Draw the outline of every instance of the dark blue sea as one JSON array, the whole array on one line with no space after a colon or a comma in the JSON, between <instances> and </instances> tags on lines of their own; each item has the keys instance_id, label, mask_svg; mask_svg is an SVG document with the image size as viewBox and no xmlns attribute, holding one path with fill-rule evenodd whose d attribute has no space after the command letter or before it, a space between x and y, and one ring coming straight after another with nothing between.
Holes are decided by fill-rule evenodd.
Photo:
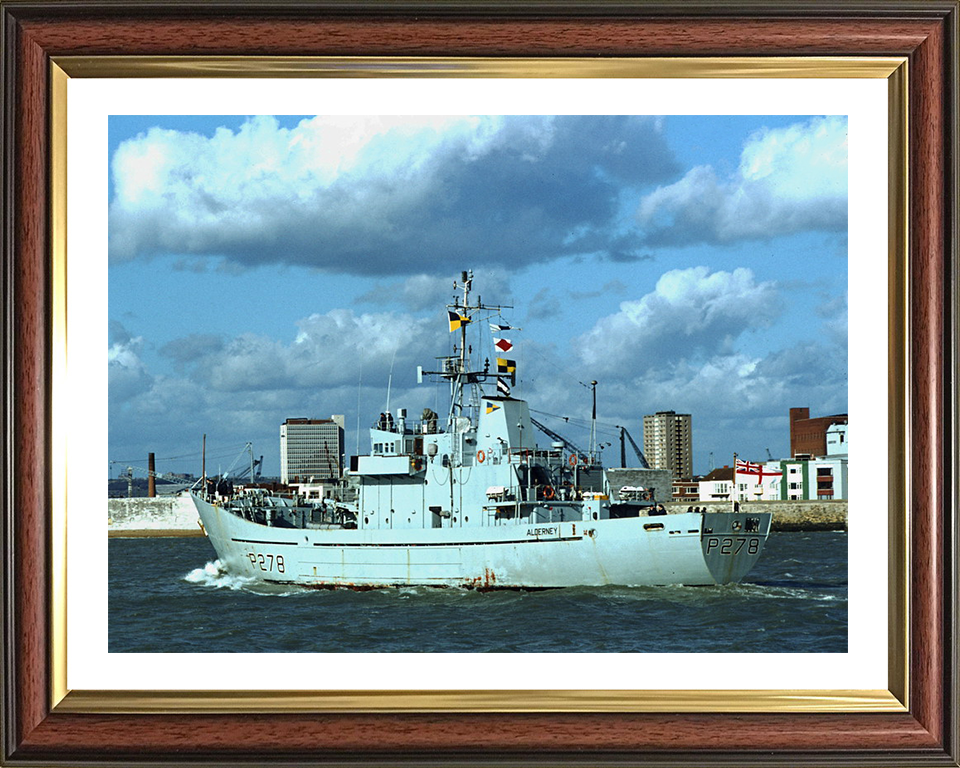
<instances>
[{"instance_id":1,"label":"dark blue sea","mask_svg":"<svg viewBox=\"0 0 960 768\"><path fill-rule=\"evenodd\" d=\"M847 651L847 534L836 532L772 533L757 565L742 584L719 587L614 587L492 592L417 587L367 591L303 589L250 584L220 571L213 549L205 538L110 539L109 546L109 652L658 652L763 652L840 653Z\"/></svg>"}]
</instances>

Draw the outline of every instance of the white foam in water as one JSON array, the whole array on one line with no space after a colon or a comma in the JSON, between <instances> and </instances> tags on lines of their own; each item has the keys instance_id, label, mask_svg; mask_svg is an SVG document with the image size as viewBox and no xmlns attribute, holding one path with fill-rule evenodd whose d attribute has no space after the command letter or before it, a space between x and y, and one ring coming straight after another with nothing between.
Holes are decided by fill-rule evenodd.
<instances>
[{"instance_id":1,"label":"white foam in water","mask_svg":"<svg viewBox=\"0 0 960 768\"><path fill-rule=\"evenodd\" d=\"M183 577L185 581L215 588L227 588L237 590L242 589L254 581L254 577L247 577L230 574L224 568L219 559L208 563L202 568L197 568Z\"/></svg>"}]
</instances>

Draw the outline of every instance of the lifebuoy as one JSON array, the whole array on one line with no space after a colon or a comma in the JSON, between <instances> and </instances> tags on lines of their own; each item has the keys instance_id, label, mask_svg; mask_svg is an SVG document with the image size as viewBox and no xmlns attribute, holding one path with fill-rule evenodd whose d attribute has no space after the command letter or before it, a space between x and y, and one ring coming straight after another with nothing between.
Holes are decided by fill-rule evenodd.
<instances>
[{"instance_id":1,"label":"lifebuoy","mask_svg":"<svg viewBox=\"0 0 960 768\"><path fill-rule=\"evenodd\" d=\"M549 486L545 486L543 490L543 498L549 500L554 498L555 494L553 487Z\"/></svg>"},{"instance_id":2,"label":"lifebuoy","mask_svg":"<svg viewBox=\"0 0 960 768\"><path fill-rule=\"evenodd\" d=\"M485 460L485 453L483 450L479 450L477 454L477 458L478 462L482 464Z\"/></svg>"},{"instance_id":3,"label":"lifebuoy","mask_svg":"<svg viewBox=\"0 0 960 768\"><path fill-rule=\"evenodd\" d=\"M572 454L569 459L569 463L571 466L575 466L578 462L578 457L574 454Z\"/></svg>"}]
</instances>

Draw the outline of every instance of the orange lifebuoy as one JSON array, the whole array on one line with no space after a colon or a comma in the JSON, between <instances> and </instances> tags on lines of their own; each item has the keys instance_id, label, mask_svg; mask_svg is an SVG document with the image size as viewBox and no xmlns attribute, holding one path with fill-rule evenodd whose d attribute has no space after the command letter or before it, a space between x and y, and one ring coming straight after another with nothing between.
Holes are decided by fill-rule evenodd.
<instances>
[{"instance_id":1,"label":"orange lifebuoy","mask_svg":"<svg viewBox=\"0 0 960 768\"><path fill-rule=\"evenodd\" d=\"M555 494L553 487L549 486L545 486L543 490L543 498L549 500L554 498Z\"/></svg>"},{"instance_id":2,"label":"orange lifebuoy","mask_svg":"<svg viewBox=\"0 0 960 768\"><path fill-rule=\"evenodd\" d=\"M477 454L477 458L478 462L482 464L485 460L485 453L483 450L479 450Z\"/></svg>"},{"instance_id":3,"label":"orange lifebuoy","mask_svg":"<svg viewBox=\"0 0 960 768\"><path fill-rule=\"evenodd\" d=\"M569 459L569 463L571 466L575 466L578 462L578 457L574 454L572 454Z\"/></svg>"}]
</instances>

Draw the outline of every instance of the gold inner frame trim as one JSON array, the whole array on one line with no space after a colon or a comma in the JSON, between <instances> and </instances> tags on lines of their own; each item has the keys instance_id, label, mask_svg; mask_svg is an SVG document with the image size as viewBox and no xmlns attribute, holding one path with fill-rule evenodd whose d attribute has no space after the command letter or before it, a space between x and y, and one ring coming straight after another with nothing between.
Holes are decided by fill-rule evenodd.
<instances>
[{"instance_id":1,"label":"gold inner frame trim","mask_svg":"<svg viewBox=\"0 0 960 768\"><path fill-rule=\"evenodd\" d=\"M907 105L909 98L909 71L906 63L888 77L888 242L888 461L889 465L888 496L889 511L888 522L888 683L890 691L909 709L910 696L908 662L910 649L909 608L911 573L909 556L911 519L908 501L910 485L908 439L910 432L910 409L906 407L910 397L906 368L909 352L909 259L909 208L907 194L909 179L908 145L909 129Z\"/></svg>"},{"instance_id":2,"label":"gold inner frame trim","mask_svg":"<svg viewBox=\"0 0 960 768\"><path fill-rule=\"evenodd\" d=\"M225 77L256 78L289 77L362 77L551 78L886 78L906 63L904 57L718 57L685 58L558 58L398 57L254 57L234 56L212 57L164 56L65 56L52 58L70 77L149 78L153 77L184 78Z\"/></svg>"},{"instance_id":3,"label":"gold inner frame trim","mask_svg":"<svg viewBox=\"0 0 960 768\"><path fill-rule=\"evenodd\" d=\"M780 690L482 690L460 691L431 690L405 691L309 691L299 692L255 691L73 691L57 707L57 712L112 714L158 713L215 713L228 714L262 712L297 713L371 712L376 713L416 712L433 713L468 712L556 713L563 712L664 712L679 713L714 712L737 713L782 712L905 712L903 705L888 691L875 690L786 691Z\"/></svg>"},{"instance_id":4,"label":"gold inner frame trim","mask_svg":"<svg viewBox=\"0 0 960 768\"><path fill-rule=\"evenodd\" d=\"M52 475L50 619L51 707L64 713L425 712L770 712L782 713L907 712L909 629L909 514L906 502L909 483L906 443L909 433L906 374L907 367L908 165L907 139L908 65L905 57L782 57L559 59L404 57L190 57L87 56L52 58L50 73L50 207L52 306ZM66 202L67 108L68 80L74 78L383 77L602 78L867 78L888 80L888 195L890 344L889 348L890 422L889 453L888 690L611 690L223 691L69 690L67 683L67 598L66 553L67 486L65 400L67 367Z\"/></svg>"},{"instance_id":5,"label":"gold inner frame trim","mask_svg":"<svg viewBox=\"0 0 960 768\"><path fill-rule=\"evenodd\" d=\"M52 66L50 76L50 127L51 165L49 179L49 202L51 253L52 330L51 389L51 484L50 559L51 567L49 615L51 626L51 669L52 701L56 702L67 693L66 679L67 545L67 431L64 424L67 411L67 271L66 248L67 216L67 76L60 67Z\"/></svg>"}]
</instances>

